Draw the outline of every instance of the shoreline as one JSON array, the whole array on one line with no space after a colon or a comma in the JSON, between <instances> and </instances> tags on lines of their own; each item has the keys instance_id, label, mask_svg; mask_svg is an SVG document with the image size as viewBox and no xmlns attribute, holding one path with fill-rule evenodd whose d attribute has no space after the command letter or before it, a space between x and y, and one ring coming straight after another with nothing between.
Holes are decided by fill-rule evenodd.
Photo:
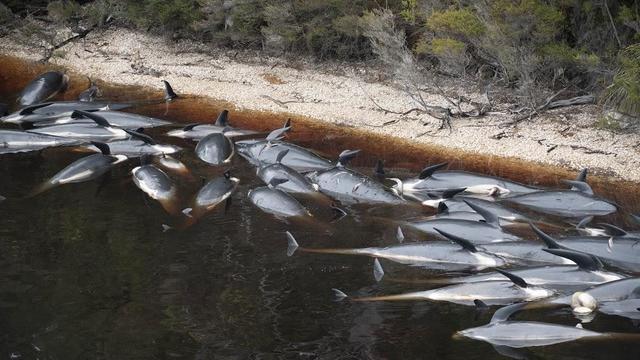
<instances>
[{"instance_id":1,"label":"shoreline","mask_svg":"<svg viewBox=\"0 0 640 360\"><path fill-rule=\"evenodd\" d=\"M481 118L452 118L453 129L436 131L441 121L425 114L402 116L382 111L372 100L385 109L401 112L414 107L409 98L400 90L391 85L373 81L370 69L347 65L330 73L307 66L286 67L286 60L268 57L238 60L228 53L212 55L203 51L202 44L188 42L168 43L162 38L125 29L107 29L89 33L85 39L65 45L49 60L51 64L64 67L76 73L121 85L134 85L160 89L160 79L167 79L179 94L193 94L231 103L239 110L285 113L387 136L392 136L418 144L428 144L473 154L522 159L528 162L557 166L576 171L587 166L593 174L640 182L640 160L637 155L640 147L640 134L616 134L593 127L599 117L599 109L594 105L584 105L548 111L536 118L511 127L499 126L513 119L504 110L508 104L498 104L499 110ZM26 60L39 60L41 48L20 44L10 35L0 39L0 53ZM441 96L433 94L426 99L430 104L443 106L447 103ZM480 98L480 94L471 92L463 94L473 100Z\"/></svg>"}]
</instances>

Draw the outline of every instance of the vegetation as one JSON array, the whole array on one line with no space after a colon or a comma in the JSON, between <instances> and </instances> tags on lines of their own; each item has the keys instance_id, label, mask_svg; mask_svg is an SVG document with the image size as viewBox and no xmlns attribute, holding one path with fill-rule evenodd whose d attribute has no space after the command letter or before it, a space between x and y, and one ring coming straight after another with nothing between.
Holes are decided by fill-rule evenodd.
<instances>
[{"instance_id":1,"label":"vegetation","mask_svg":"<svg viewBox=\"0 0 640 360\"><path fill-rule=\"evenodd\" d=\"M210 43L214 47L259 49L278 55L290 54L311 56L318 59L365 60L377 58L392 66L394 55L399 68L389 70L395 79L408 66L417 72L432 71L473 81L489 82L512 89L519 104L536 110L552 94L564 89L563 97L590 94L601 95L601 103L629 115L639 116L640 49L636 43L640 41L640 5L638 0L391 0L383 2L372 0L110 0L81 1L67 0L25 2L9 0L0 9L0 23L17 15L27 20L42 19L72 28L104 25L106 18L115 18L114 24L166 35L170 38L189 38ZM389 19L391 26L380 25ZM380 31L390 32L384 37Z\"/></svg>"}]
</instances>

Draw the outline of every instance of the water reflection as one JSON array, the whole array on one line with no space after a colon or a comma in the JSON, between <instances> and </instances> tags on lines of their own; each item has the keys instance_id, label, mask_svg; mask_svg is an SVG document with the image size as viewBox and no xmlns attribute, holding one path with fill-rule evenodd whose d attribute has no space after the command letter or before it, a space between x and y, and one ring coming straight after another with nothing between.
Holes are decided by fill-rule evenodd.
<instances>
[{"instance_id":1,"label":"water reflection","mask_svg":"<svg viewBox=\"0 0 640 360\"><path fill-rule=\"evenodd\" d=\"M0 190L8 199L0 204L0 328L0 354L15 354L27 359L83 359L88 358L139 359L280 358L337 359L422 358L461 359L502 357L488 344L450 339L457 330L487 323L489 315L476 314L474 309L454 305L422 302L394 303L333 303L330 288L351 289L357 296L414 291L417 285L398 282L374 283L369 258L297 255L287 258L284 232L289 229L309 247L346 247L377 246L394 243L395 229L367 220L370 215L401 214L409 210L384 207L354 207L354 215L331 224L332 235L298 224L281 222L251 206L246 196L249 189L261 185L252 167L236 156L229 167L240 180L239 190L232 195L232 207L214 210L189 229L164 231L160 225L175 222L156 201L150 201L131 183L129 170L138 163L131 162L116 168L109 183L98 191L98 182L66 185L30 199L20 198L44 179L82 155L58 150L3 156L0 162ZM515 161L469 156L393 141L382 142L344 128L326 127L295 117L291 141L316 149L333 159L342 148L363 148L363 154L353 163L367 173L377 158L384 158L390 171L396 175L415 172L425 164L448 160L456 167L483 172L531 184L556 186L561 178L575 177L566 170L518 165ZM539 357L639 358L640 348L637 344L568 344L526 351ZM170 104L137 108L136 112L182 122L212 120L223 104L204 99L187 98ZM618 182L613 188L602 178L592 178L595 192L622 204L630 211L640 211L638 185ZM16 72L37 73L37 68L18 67L5 57L0 74L0 102L12 102L11 94L26 82ZM178 157L190 167L196 179L177 180L187 201L199 188L200 179L218 176L223 172L200 163L189 152ZM232 111L232 125L262 131L281 125L284 115ZM637 332L636 324L622 318L598 314L592 323L594 330ZM106 97L151 98L158 95L135 88L113 88L98 81ZM567 311L551 314L537 313L526 316L569 324L575 321ZM72 87L65 97L71 99L86 85L72 74ZM313 212L324 212L322 204L304 203ZM177 145L194 148L188 141L163 139ZM620 216L611 220L628 226Z\"/></svg>"}]
</instances>

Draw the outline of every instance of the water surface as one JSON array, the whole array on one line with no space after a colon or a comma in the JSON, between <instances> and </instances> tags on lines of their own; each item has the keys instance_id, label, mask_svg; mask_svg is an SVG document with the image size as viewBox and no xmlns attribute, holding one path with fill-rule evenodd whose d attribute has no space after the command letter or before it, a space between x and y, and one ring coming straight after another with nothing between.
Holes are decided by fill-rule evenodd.
<instances>
[{"instance_id":1,"label":"water surface","mask_svg":"<svg viewBox=\"0 0 640 360\"><path fill-rule=\"evenodd\" d=\"M327 226L330 231L280 221L252 207L246 196L249 189L262 185L249 164L237 155L228 168L242 181L229 208L214 211L187 229L162 232L162 225L178 222L134 186L129 173L135 160L118 166L104 188L97 181L63 186L29 199L21 199L29 190L84 154L53 148L44 152L1 156L0 161L0 193L10 199L0 203L0 358L19 357L25 359L300 359L401 359L424 358L451 359L489 359L502 357L488 344L451 339L455 331L488 323L491 313L478 315L470 308L441 302L364 303L334 302L330 288L339 288L352 295L390 294L425 289L427 285L392 281L394 277L426 278L431 274L383 262L391 280L374 283L370 258L299 253L287 258L284 231L292 231L302 246L331 247L375 246L394 243L395 228L368 220L368 215L407 216L407 210L363 207L351 209L351 216ZM367 174L377 158L383 158L392 173L406 176L433 162L450 161L453 168L478 171L534 185L558 187L560 179L575 177L571 171L505 159L465 154L366 134L347 127L321 125L309 119L293 117L294 129L288 139L333 159L342 149L364 149L353 164ZM640 358L640 344L619 341L567 344L531 350L535 356L547 358ZM186 97L172 103L136 108L134 111L181 123L212 120L223 107L233 109L232 105L200 97ZM12 102L16 92L43 67L2 57L0 67L0 102ZM596 193L621 204L627 212L640 211L639 185L595 176L590 181ZM279 126L291 115L231 110L231 121L234 126L263 131ZM152 131L157 139L189 147L180 157L199 178L219 176L225 169L208 166L193 157L193 144L160 136L163 131ZM637 327L630 320L599 314L587 328L600 331L638 333ZM107 98L132 99L157 98L161 93L142 88L111 86L97 79ZM573 325L577 322L568 311L522 313L517 317ZM71 99L87 86L87 79L72 74L72 85L62 98ZM197 191L200 181L179 180L185 202ZM320 204L305 202L321 220L328 221L332 214ZM630 227L624 216L618 215L608 220Z\"/></svg>"}]
</instances>

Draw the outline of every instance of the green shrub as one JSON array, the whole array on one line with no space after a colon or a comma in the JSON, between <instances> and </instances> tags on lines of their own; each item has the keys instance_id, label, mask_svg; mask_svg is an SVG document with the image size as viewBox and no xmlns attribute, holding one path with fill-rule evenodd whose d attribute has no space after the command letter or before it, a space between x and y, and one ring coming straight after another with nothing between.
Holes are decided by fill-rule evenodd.
<instances>
[{"instance_id":1,"label":"green shrub","mask_svg":"<svg viewBox=\"0 0 640 360\"><path fill-rule=\"evenodd\" d=\"M444 56L460 56L464 53L466 45L462 42L454 39L448 38L436 38L431 41L431 50L435 55Z\"/></svg>"},{"instance_id":2,"label":"green shrub","mask_svg":"<svg viewBox=\"0 0 640 360\"><path fill-rule=\"evenodd\" d=\"M436 11L431 14L427 21L427 27L438 34L443 34L458 35L466 37L473 37L473 38L481 36L486 30L485 26L477 16L469 9L465 8L466 9L451 9L443 11Z\"/></svg>"},{"instance_id":3,"label":"green shrub","mask_svg":"<svg viewBox=\"0 0 640 360\"><path fill-rule=\"evenodd\" d=\"M605 91L604 103L606 107L615 109L615 110L628 115L637 117L640 116L640 44L634 44L621 51L619 58L619 69L614 78L612 83Z\"/></svg>"}]
</instances>

